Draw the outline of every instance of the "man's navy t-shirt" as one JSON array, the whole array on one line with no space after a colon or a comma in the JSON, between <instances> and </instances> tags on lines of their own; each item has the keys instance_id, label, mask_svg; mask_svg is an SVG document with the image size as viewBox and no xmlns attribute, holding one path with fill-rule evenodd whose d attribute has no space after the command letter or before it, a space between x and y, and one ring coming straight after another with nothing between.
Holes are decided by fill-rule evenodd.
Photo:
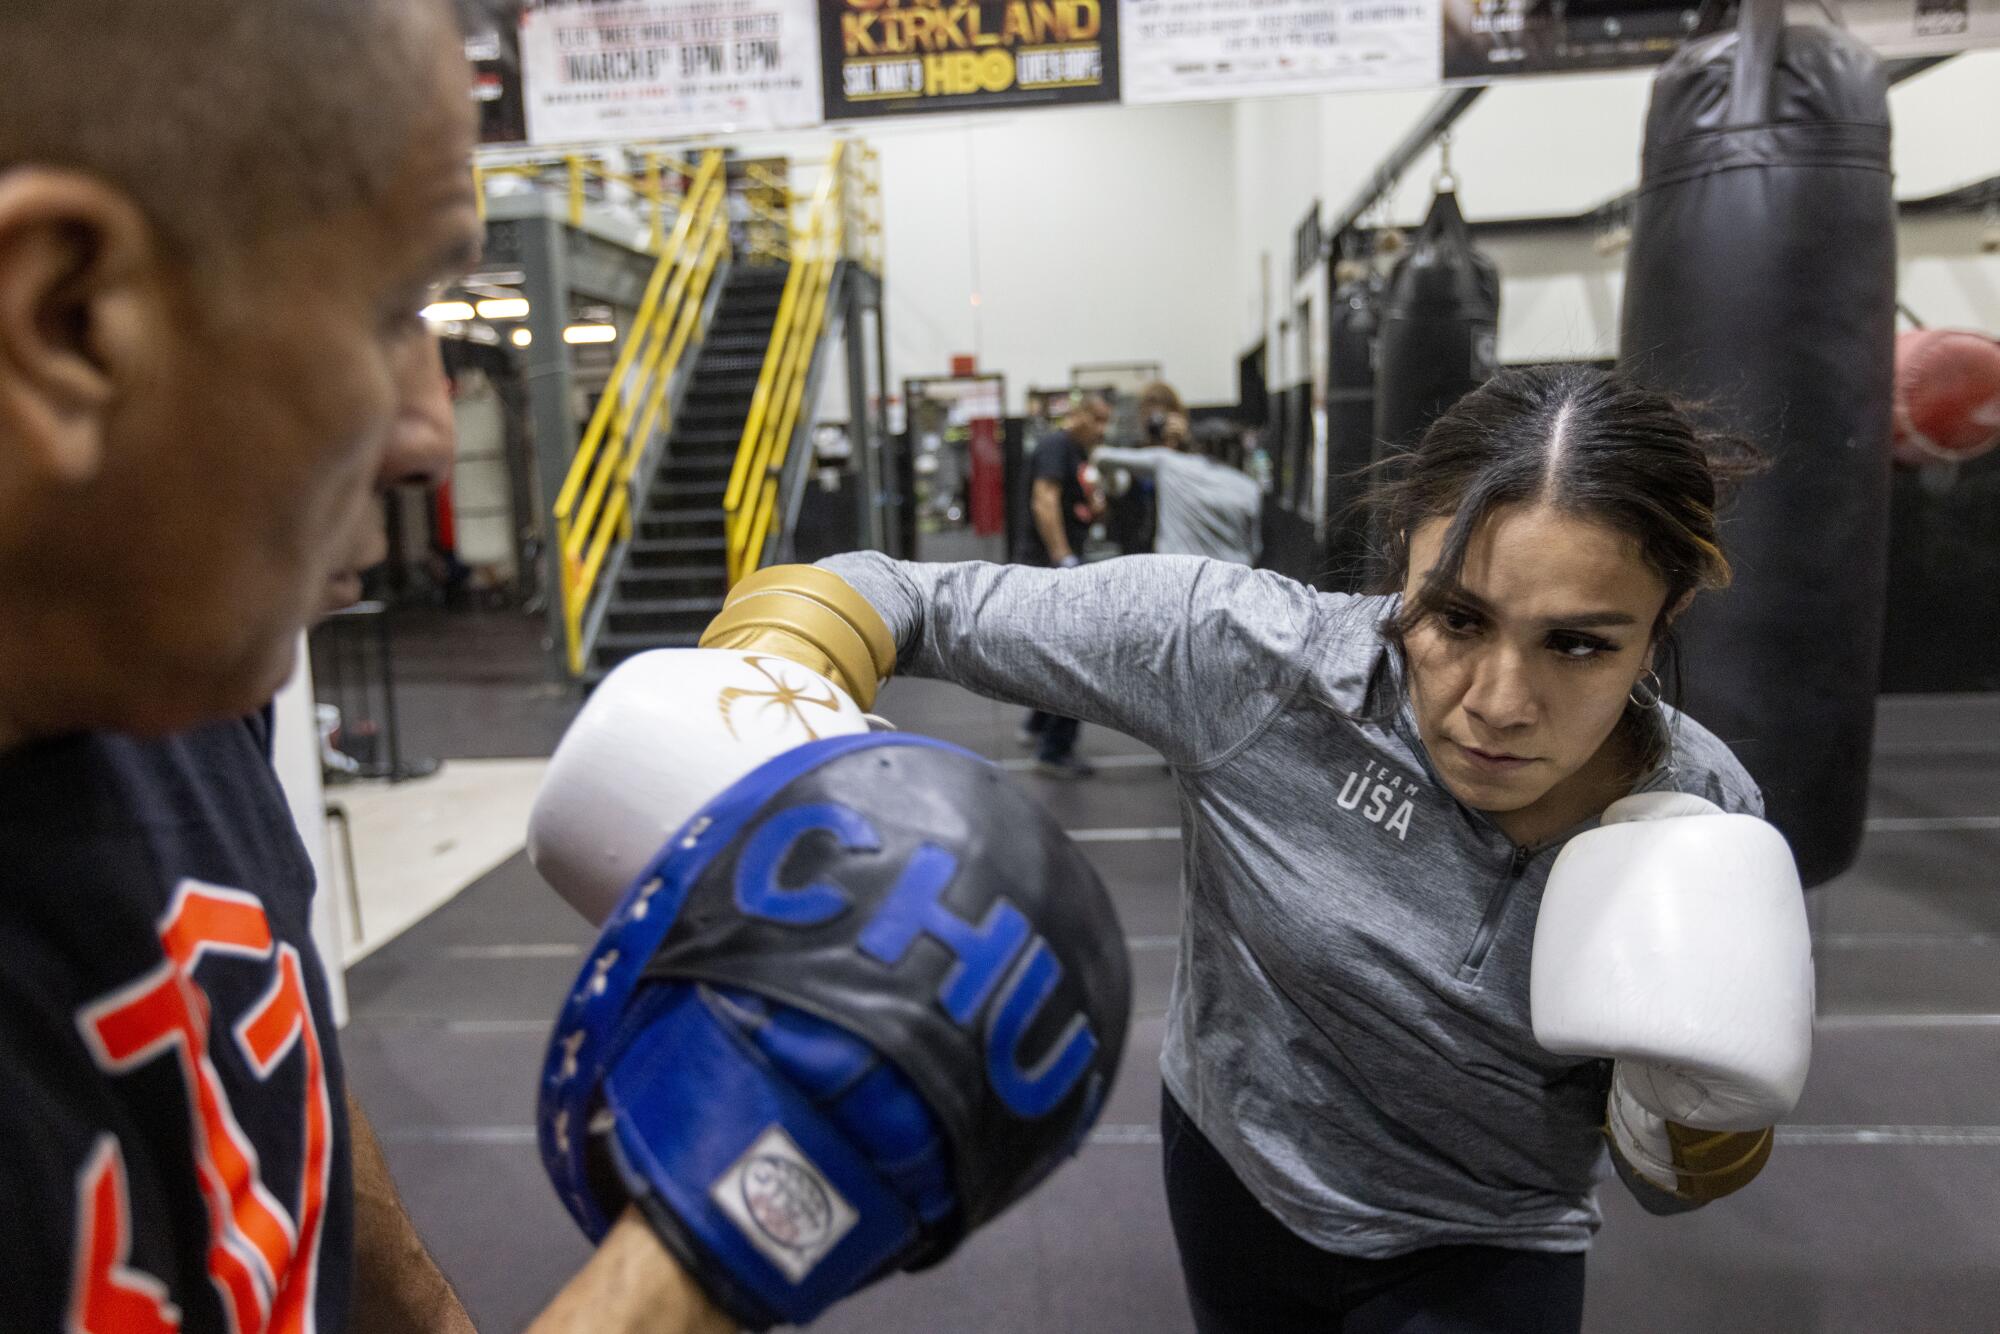
<instances>
[{"instance_id":1,"label":"man's navy t-shirt","mask_svg":"<svg viewBox=\"0 0 2000 1334\"><path fill-rule=\"evenodd\" d=\"M156 1331L340 1330L346 1326L352 1265L351 1168L342 1076L326 982L309 933L314 876L270 761L266 720L221 724L159 742L91 735L25 747L0 756L0 1203L0 1331L147 1334Z\"/></svg>"},{"instance_id":2,"label":"man's navy t-shirt","mask_svg":"<svg viewBox=\"0 0 2000 1334\"><path fill-rule=\"evenodd\" d=\"M1066 430L1056 430L1042 437L1031 456L1030 482L1050 481L1058 483L1061 488L1060 504L1065 535L1072 553L1081 557L1091 526L1090 499L1083 483L1083 471L1088 463L1087 455ZM1016 558L1018 563L1047 567L1055 564L1031 512Z\"/></svg>"}]
</instances>

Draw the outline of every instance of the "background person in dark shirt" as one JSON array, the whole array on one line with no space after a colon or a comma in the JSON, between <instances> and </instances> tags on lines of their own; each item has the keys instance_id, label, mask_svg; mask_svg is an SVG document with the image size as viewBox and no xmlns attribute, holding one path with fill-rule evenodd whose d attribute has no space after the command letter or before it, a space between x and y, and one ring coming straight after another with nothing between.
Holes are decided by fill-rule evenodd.
<instances>
[{"instance_id":1,"label":"background person in dark shirt","mask_svg":"<svg viewBox=\"0 0 2000 1334\"><path fill-rule=\"evenodd\" d=\"M1110 406L1101 396L1079 396L1060 429L1041 438L1031 458L1030 524L1016 553L1017 563L1049 568L1069 568L1080 564L1083 545L1102 508L1096 488L1086 479L1090 451L1102 444L1112 414ZM1038 710L1030 712L1018 732L1021 744L1037 747L1037 771L1053 777L1078 778L1093 775L1094 767L1074 753L1080 722Z\"/></svg>"}]
</instances>

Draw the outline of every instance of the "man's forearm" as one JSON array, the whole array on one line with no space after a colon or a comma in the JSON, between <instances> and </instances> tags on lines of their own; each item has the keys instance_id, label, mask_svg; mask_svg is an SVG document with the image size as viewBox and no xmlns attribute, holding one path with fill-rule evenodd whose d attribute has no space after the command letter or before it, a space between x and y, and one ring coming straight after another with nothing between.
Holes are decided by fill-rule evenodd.
<instances>
[{"instance_id":1,"label":"man's forearm","mask_svg":"<svg viewBox=\"0 0 2000 1334\"><path fill-rule=\"evenodd\" d=\"M1033 516L1038 531L1048 551L1052 562L1059 564L1071 558L1074 553L1069 545L1060 514L1060 501L1039 494L1033 501Z\"/></svg>"},{"instance_id":2,"label":"man's forearm","mask_svg":"<svg viewBox=\"0 0 2000 1334\"><path fill-rule=\"evenodd\" d=\"M738 1326L717 1309L665 1248L639 1213L628 1208L591 1259L529 1328L526 1334L734 1334Z\"/></svg>"},{"instance_id":3,"label":"man's forearm","mask_svg":"<svg viewBox=\"0 0 2000 1334\"><path fill-rule=\"evenodd\" d=\"M372 1128L351 1092L347 1100L351 1132L354 1187L355 1260L352 1325L359 1330L420 1331L424 1334L473 1334L474 1326L454 1291L425 1249L399 1197Z\"/></svg>"}]
</instances>

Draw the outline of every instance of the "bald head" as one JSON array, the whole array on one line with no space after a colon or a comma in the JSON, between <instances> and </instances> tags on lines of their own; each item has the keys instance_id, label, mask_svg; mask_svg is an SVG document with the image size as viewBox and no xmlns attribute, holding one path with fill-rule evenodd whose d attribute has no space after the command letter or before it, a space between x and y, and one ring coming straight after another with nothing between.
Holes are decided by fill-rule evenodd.
<instances>
[{"instance_id":1,"label":"bald head","mask_svg":"<svg viewBox=\"0 0 2000 1334\"><path fill-rule=\"evenodd\" d=\"M289 221L374 200L401 166L432 99L441 35L456 28L448 0L7 0L0 7L0 172L19 166L66 167L103 179L134 200L172 248L196 258Z\"/></svg>"},{"instance_id":2,"label":"bald head","mask_svg":"<svg viewBox=\"0 0 2000 1334\"><path fill-rule=\"evenodd\" d=\"M0 626L0 743L96 728L158 733L256 709L287 679L295 640L351 558L377 489L395 481L391 443L415 359L432 354L420 312L433 290L474 262L483 231L469 165L476 128L467 68L449 0L0 0Z\"/></svg>"}]
</instances>

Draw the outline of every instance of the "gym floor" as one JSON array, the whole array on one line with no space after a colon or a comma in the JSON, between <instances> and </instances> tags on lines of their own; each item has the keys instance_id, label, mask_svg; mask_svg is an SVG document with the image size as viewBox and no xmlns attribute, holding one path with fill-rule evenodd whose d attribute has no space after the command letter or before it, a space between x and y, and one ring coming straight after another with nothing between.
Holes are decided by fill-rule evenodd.
<instances>
[{"instance_id":1,"label":"gym floor","mask_svg":"<svg viewBox=\"0 0 2000 1334\"><path fill-rule=\"evenodd\" d=\"M2000 992L2000 696L1886 697L1880 710L1867 838L1857 867L1813 895L1821 1018L1811 1083L1763 1178L1742 1196L1684 1218L1649 1218L1611 1181L1601 1192L1607 1221L1590 1258L1586 1326L1590 1331L1849 1332L1994 1330L2000 1318L2000 1118L1994 1113ZM1156 757L1121 736L1086 727L1082 749L1102 766L1095 780L1065 785L1033 776L1013 739L1017 712L934 682L896 681L878 708L905 728L955 741L1008 764L1080 839L1114 896L1133 956L1136 1008L1119 1085L1089 1146L1042 1189L928 1274L898 1277L837 1308L814 1327L837 1334L1171 1334L1189 1329L1158 1170L1158 1056L1178 925L1178 815L1171 781ZM533 1147L534 1086L552 1016L592 935L516 855L348 974L353 1018L343 1040L350 1081L375 1124L417 1225L484 1331L519 1330L588 1255L543 1177ZM449 758L546 755L574 704L547 683L532 621L487 615L419 623L398 663L410 750Z\"/></svg>"}]
</instances>

